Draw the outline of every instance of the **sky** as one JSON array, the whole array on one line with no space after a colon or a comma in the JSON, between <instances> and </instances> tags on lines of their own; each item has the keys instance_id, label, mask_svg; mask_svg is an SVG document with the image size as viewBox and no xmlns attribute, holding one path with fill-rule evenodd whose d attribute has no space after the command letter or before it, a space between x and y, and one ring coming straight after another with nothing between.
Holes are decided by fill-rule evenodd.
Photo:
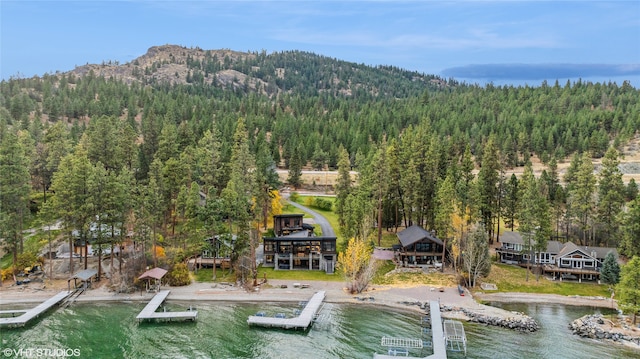
<instances>
[{"instance_id":1,"label":"sky","mask_svg":"<svg viewBox=\"0 0 640 359\"><path fill-rule=\"evenodd\" d=\"M552 82L558 79L563 86L569 78L600 82L629 80L634 87L640 87L640 1L329 1L210 1L151 1L131 0L109 1L62 1L0 0L0 78L41 76L46 73L65 72L85 64L108 61L129 62L145 53L150 46L172 44L205 49L229 49L239 51L267 51L302 50L347 61L372 65L390 65L423 73L455 78L469 83L520 84L538 85L544 80Z\"/></svg>"}]
</instances>

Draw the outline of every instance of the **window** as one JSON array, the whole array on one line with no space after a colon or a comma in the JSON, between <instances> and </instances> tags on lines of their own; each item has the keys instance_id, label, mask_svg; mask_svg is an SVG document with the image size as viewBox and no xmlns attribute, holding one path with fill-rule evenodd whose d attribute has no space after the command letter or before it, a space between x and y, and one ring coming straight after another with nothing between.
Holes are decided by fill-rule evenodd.
<instances>
[{"instance_id":1,"label":"window","mask_svg":"<svg viewBox=\"0 0 640 359\"><path fill-rule=\"evenodd\" d=\"M430 243L421 242L416 244L416 251L421 252L428 252L432 251L432 247L431 243Z\"/></svg>"}]
</instances>

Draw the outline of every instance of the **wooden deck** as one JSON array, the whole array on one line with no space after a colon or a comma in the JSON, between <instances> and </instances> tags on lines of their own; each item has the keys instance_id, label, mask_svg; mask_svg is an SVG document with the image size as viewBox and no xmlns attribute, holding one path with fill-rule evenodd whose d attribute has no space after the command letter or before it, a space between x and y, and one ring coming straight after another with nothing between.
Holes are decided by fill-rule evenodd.
<instances>
[{"instance_id":1,"label":"wooden deck","mask_svg":"<svg viewBox=\"0 0 640 359\"><path fill-rule=\"evenodd\" d=\"M440 310L440 306L438 301L430 301L430 314L432 326L432 334L433 354L432 354L421 359L447 359L447 353L445 339ZM374 353L374 359L397 359L398 355L387 355ZM414 357L403 356L410 359L419 359Z\"/></svg>"},{"instance_id":2,"label":"wooden deck","mask_svg":"<svg viewBox=\"0 0 640 359\"><path fill-rule=\"evenodd\" d=\"M301 329L305 330L310 326L320 307L325 297L325 291L319 291L314 294L301 312L299 316L291 318L281 318L261 316L249 316L247 323L250 325L288 329Z\"/></svg>"},{"instance_id":3,"label":"wooden deck","mask_svg":"<svg viewBox=\"0 0 640 359\"><path fill-rule=\"evenodd\" d=\"M2 311L3 314L23 313L22 315L13 317L4 318L0 318L0 327L17 327L26 325L30 321L60 302L68 296L72 292L66 291L62 291L46 301L31 309L23 310L14 310L16 311L6 310Z\"/></svg>"},{"instance_id":4,"label":"wooden deck","mask_svg":"<svg viewBox=\"0 0 640 359\"><path fill-rule=\"evenodd\" d=\"M180 320L191 320L195 321L197 317L197 311L171 312L156 312L156 311L164 301L171 291L167 290L164 290L159 292L158 292L136 317L139 322L146 320L162 319L170 321L173 319Z\"/></svg>"}]
</instances>

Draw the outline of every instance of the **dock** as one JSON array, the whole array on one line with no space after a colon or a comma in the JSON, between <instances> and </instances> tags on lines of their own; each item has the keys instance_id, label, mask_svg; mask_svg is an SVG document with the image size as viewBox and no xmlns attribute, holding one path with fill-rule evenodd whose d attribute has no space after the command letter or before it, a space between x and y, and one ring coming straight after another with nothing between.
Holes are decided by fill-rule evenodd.
<instances>
[{"instance_id":1,"label":"dock","mask_svg":"<svg viewBox=\"0 0 640 359\"><path fill-rule=\"evenodd\" d=\"M433 354L427 356L421 359L447 359L447 348L445 335L440 312L440 306L438 301L430 301L430 314ZM418 339L412 339L394 338L382 337L382 345L390 347L387 355L374 353L374 359L392 359L401 356L411 359L418 359L417 357L408 357L408 348L422 348L422 341Z\"/></svg>"},{"instance_id":2,"label":"dock","mask_svg":"<svg viewBox=\"0 0 640 359\"><path fill-rule=\"evenodd\" d=\"M30 321L46 311L66 298L72 292L66 291L62 291L32 309L20 310L3 310L1 314L11 314L24 313L20 315L11 317L0 318L0 327L17 327L26 325Z\"/></svg>"},{"instance_id":3,"label":"dock","mask_svg":"<svg viewBox=\"0 0 640 359\"><path fill-rule=\"evenodd\" d=\"M170 321L174 319L179 320L190 320L195 321L197 317L197 311L193 310L180 312L155 312L162 304L170 293L169 289L158 292L136 317L139 322L146 320L163 320Z\"/></svg>"},{"instance_id":4,"label":"dock","mask_svg":"<svg viewBox=\"0 0 640 359\"><path fill-rule=\"evenodd\" d=\"M250 326L253 325L266 327L270 327L286 329L301 329L305 330L310 326L325 298L325 291L320 291L315 293L297 317L287 318L281 318L253 315L255 316L249 316L247 322Z\"/></svg>"}]
</instances>

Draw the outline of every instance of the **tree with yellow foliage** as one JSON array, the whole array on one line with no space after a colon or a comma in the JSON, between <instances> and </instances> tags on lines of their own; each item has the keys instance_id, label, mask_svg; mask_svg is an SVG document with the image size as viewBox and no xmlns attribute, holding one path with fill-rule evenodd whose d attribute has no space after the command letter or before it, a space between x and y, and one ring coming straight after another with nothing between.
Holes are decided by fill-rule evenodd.
<instances>
[{"instance_id":1,"label":"tree with yellow foliage","mask_svg":"<svg viewBox=\"0 0 640 359\"><path fill-rule=\"evenodd\" d=\"M353 237L349 241L346 250L338 254L338 267L343 273L348 282L348 288L351 293L360 293L365 290L375 274L377 267L377 261L371 257L372 249L370 245L363 240Z\"/></svg>"}]
</instances>

